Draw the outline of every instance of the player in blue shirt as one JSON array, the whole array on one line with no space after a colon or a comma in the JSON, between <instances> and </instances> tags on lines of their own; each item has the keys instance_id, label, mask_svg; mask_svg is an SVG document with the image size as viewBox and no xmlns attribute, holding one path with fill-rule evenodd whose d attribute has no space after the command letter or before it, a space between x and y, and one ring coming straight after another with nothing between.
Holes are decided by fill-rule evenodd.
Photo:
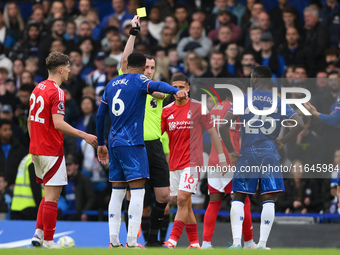
<instances>
[{"instance_id":1,"label":"player in blue shirt","mask_svg":"<svg viewBox=\"0 0 340 255\"><path fill-rule=\"evenodd\" d=\"M119 234L121 219L121 208L123 200L125 196L127 184L130 186L131 194L131 198L129 210L129 224L127 242L127 247L137 247L137 236L140 226L143 207L144 191L144 184L146 179L149 178L148 163L143 134L143 125L145 109L146 94L158 91L170 94L176 94L176 96L187 98L187 92L173 87L166 83L153 81L143 75L145 67L146 60L145 56L139 53L133 53L129 55L127 67L128 73L119 76L109 82L106 87L97 114L97 133L99 137L98 150L98 158L101 163L106 164L109 157L109 179L112 184L112 188L111 199L109 205L109 219L110 247L120 247ZM107 111L109 111L111 122L111 127L108 139L108 150L105 144L104 132L105 126L105 118Z\"/></svg>"},{"instance_id":2,"label":"player in blue shirt","mask_svg":"<svg viewBox=\"0 0 340 255\"><path fill-rule=\"evenodd\" d=\"M247 94L244 94L245 114L240 116L240 123L245 121L245 125L241 124L241 134L242 138L240 155L236 153L230 140L229 129L229 125L220 125L220 132L222 139L228 150L230 158L232 164L236 163L236 170L233 177L233 184L232 188L234 193L231 209L231 222L233 238L233 245L229 248L241 248L242 225L244 216L244 201L248 194L255 194L258 183L262 198L263 206L261 215L260 238L258 245L258 249L266 249L266 243L274 220L275 212L275 203L276 193L284 191L284 185L281 171L280 170L280 156L278 151L283 147L285 143L299 134L303 128L303 121L287 104L286 109L286 116L281 116L281 100L278 96L278 104L275 112L266 116L260 115L254 115L249 109L248 105ZM251 75L251 82L253 89L252 102L253 106L260 110L270 109L272 105L273 94L271 93L272 84L270 80L272 74L270 69L266 66L258 66L253 71ZM287 135L279 140L277 138L281 128L281 121L285 118L295 120L296 126L291 128ZM231 108L225 118L228 122L237 120L238 116L233 114L233 108ZM278 172L270 171L270 166Z\"/></svg>"},{"instance_id":3,"label":"player in blue shirt","mask_svg":"<svg viewBox=\"0 0 340 255\"><path fill-rule=\"evenodd\" d=\"M313 105L308 102L304 104L304 105L309 112L314 116L320 119L320 121L326 124L334 127L338 127L340 124L340 93L338 96L337 102L335 106L335 110L329 115L327 114L323 114L319 113ZM338 172L337 183L337 195L340 202L340 171Z\"/></svg>"}]
</instances>

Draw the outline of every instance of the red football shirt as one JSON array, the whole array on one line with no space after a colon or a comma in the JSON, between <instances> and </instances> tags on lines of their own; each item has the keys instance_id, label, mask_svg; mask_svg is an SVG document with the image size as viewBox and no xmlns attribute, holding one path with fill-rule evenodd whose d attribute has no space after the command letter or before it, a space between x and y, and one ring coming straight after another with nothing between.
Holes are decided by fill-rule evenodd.
<instances>
[{"instance_id":1,"label":"red football shirt","mask_svg":"<svg viewBox=\"0 0 340 255\"><path fill-rule=\"evenodd\" d=\"M213 121L210 114L205 115L201 115L201 102L189 98L189 102L182 106L179 106L174 102L163 108L161 125L162 129L162 133L166 131L169 137L169 142L170 154L169 167L170 171L180 170L189 167L203 166L203 128L207 130L213 127Z\"/></svg>"},{"instance_id":2,"label":"red football shirt","mask_svg":"<svg viewBox=\"0 0 340 255\"><path fill-rule=\"evenodd\" d=\"M224 119L228 111L231 107L232 103L229 101L222 101L222 102L216 105L211 109L210 114L213 119ZM240 137L240 124L236 124L236 125L229 128L230 135L231 141L235 151L239 153L240 149L239 139ZM209 160L208 165L211 166L215 166L220 163L219 162L218 154L217 154L216 150L212 144L211 148L211 152L209 156ZM230 166L230 161L227 149L223 143L224 142L222 142L224 153L226 157L227 162ZM219 125L215 125L217 131L221 140L222 140L220 135L219 133L219 129L220 125L218 124ZM236 123L240 121L238 117ZM229 122L228 124L222 124L230 126Z\"/></svg>"},{"instance_id":3,"label":"red football shirt","mask_svg":"<svg viewBox=\"0 0 340 255\"><path fill-rule=\"evenodd\" d=\"M63 133L55 129L52 117L52 114L65 114L65 95L63 90L54 82L49 80L45 80L37 85L30 96L30 119L31 129L30 152L31 154L47 156L60 156L64 155L63 142Z\"/></svg>"}]
</instances>

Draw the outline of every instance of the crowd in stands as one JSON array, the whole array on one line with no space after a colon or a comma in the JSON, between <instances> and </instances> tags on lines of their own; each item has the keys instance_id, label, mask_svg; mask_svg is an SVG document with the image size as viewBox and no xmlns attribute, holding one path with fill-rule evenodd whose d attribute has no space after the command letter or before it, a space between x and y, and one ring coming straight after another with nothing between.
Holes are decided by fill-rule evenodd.
<instances>
[{"instance_id":1,"label":"crowd in stands","mask_svg":"<svg viewBox=\"0 0 340 255\"><path fill-rule=\"evenodd\" d=\"M312 95L311 101L321 113L329 114L333 111L340 89L339 77L340 65L339 55L340 5L337 0L312 1L300 10L288 4L288 0L278 0L278 5L270 10L259 0L238 1L234 0L194 1L158 0L147 11L147 17L141 19L140 31L135 42L135 51L153 56L156 60L156 71L154 79L169 82L173 74L183 72L190 78L249 78L253 67L257 65L268 65L273 72L273 78L286 78L285 86L308 88ZM96 112L106 83L118 75L124 47L131 27L131 20L136 14L136 9L148 4L142 0L112 0L111 15L101 16L90 0L33 1L29 17L22 17L19 1L5 1L0 12L0 212L10 212L10 202L22 159L28 154L29 144L27 121L29 110L30 95L36 84L47 78L45 59L51 51L60 51L69 55L71 62L69 80L61 86L66 96L66 111L65 120L74 127L92 134L96 134ZM59 207L61 211L76 210L76 215L61 215L64 220L92 220L83 214L83 210L106 210L111 190L107 178L108 167L97 162L95 150L80 139L65 136L65 152L69 184L63 191ZM305 127L295 140L286 145L282 154L282 164L300 166L317 164L340 165L340 131L336 128L327 126L313 118L304 116ZM338 213L337 206L335 175L328 174L328 178L306 178L296 173L285 180L286 192L279 195L276 208L278 212L320 213L325 212ZM207 182L202 178L199 192L193 202L198 204L196 208L205 208L207 204ZM261 211L261 202L258 194L251 196L253 213ZM20 214L11 214L26 219L34 219L37 211ZM230 210L230 196L226 196L222 209ZM42 192L38 187L32 188L34 200ZM300 98L299 94L291 93L290 98ZM209 148L204 152L209 154Z\"/></svg>"}]
</instances>

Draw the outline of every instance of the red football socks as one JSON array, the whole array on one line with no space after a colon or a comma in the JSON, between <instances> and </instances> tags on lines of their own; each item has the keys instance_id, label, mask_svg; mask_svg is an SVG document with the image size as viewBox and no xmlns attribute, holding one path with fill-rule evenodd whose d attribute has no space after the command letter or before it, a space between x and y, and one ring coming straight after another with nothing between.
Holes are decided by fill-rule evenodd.
<instances>
[{"instance_id":1,"label":"red football socks","mask_svg":"<svg viewBox=\"0 0 340 255\"><path fill-rule=\"evenodd\" d=\"M183 231L183 229L185 225L185 223L181 221L177 221L179 220L175 221L174 222L170 236L170 239L177 242L181 235Z\"/></svg>"},{"instance_id":2,"label":"red football socks","mask_svg":"<svg viewBox=\"0 0 340 255\"><path fill-rule=\"evenodd\" d=\"M251 213L251 203L249 197L247 197L245 201L244 208L244 219L242 228L242 232L244 241L249 241L253 239L253 231Z\"/></svg>"},{"instance_id":3,"label":"red football socks","mask_svg":"<svg viewBox=\"0 0 340 255\"><path fill-rule=\"evenodd\" d=\"M197 229L197 224L188 224L186 225L185 226L185 227L190 244L197 244L199 243L199 239Z\"/></svg>"},{"instance_id":4,"label":"red football socks","mask_svg":"<svg viewBox=\"0 0 340 255\"><path fill-rule=\"evenodd\" d=\"M45 199L46 198L43 198L40 203L38 211L36 225L36 229L40 229L43 230L43 210Z\"/></svg>"},{"instance_id":5,"label":"red football socks","mask_svg":"<svg viewBox=\"0 0 340 255\"><path fill-rule=\"evenodd\" d=\"M55 230L57 219L57 203L51 202L47 201L49 202L44 202L43 211L43 224L44 236L44 240L49 241L53 241L53 238Z\"/></svg>"},{"instance_id":6,"label":"red football socks","mask_svg":"<svg viewBox=\"0 0 340 255\"><path fill-rule=\"evenodd\" d=\"M203 239L203 241L211 242L212 237L214 232L216 221L218 214L219 211L221 207L222 201L220 200L216 200L218 201L210 201L205 214L204 219Z\"/></svg>"}]
</instances>

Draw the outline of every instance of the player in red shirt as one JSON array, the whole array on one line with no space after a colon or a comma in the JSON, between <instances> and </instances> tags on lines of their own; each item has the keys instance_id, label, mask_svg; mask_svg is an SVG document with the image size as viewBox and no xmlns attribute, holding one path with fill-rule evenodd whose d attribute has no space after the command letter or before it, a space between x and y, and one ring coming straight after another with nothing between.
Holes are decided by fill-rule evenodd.
<instances>
[{"instance_id":1,"label":"player in red shirt","mask_svg":"<svg viewBox=\"0 0 340 255\"><path fill-rule=\"evenodd\" d=\"M76 129L72 127L64 121L65 107L65 94L59 87L63 81L67 81L70 70L69 57L63 53L57 52L52 52L46 59L46 64L49 75L48 79L38 84L33 91L30 97L30 112L28 118L28 130L31 138L29 151L32 155L35 168L37 183L43 183L45 187L45 196L40 204L37 217L36 230L32 240L32 246L43 246L49 248L57 248L58 246L53 240L56 225L57 211L57 205L63 186L67 184L67 177L63 145L63 133L72 136L82 138L95 148L97 144L97 137Z\"/></svg>"},{"instance_id":2,"label":"player in red shirt","mask_svg":"<svg viewBox=\"0 0 340 255\"><path fill-rule=\"evenodd\" d=\"M218 137L216 130L213 126L213 121L210 115L201 115L201 103L192 99L182 99L175 97L176 101L163 108L162 117L162 132L167 132L169 137L170 157L169 163L170 177L170 196L177 196L177 212L169 240L164 243L164 247L175 248L185 226L190 244L189 248L200 248L197 230L197 223L192 209L191 196L196 190L199 179L199 175L200 169L203 165L203 128L206 129L210 136L214 146L219 154L220 160L220 166L226 168L227 166L221 143ZM182 74L178 74L173 77L171 83L175 87L189 92L190 88L188 78Z\"/></svg>"},{"instance_id":3,"label":"player in red shirt","mask_svg":"<svg viewBox=\"0 0 340 255\"><path fill-rule=\"evenodd\" d=\"M232 178L233 172L231 171L222 176L221 172L212 171L208 171L208 188L210 196L210 201L205 214L204 219L203 239L202 248L208 248L212 247L211 242L215 226L218 213L221 207L222 201L225 195L231 193L232 189ZM244 206L245 215L243 223L243 235L245 244L245 248L251 248L254 246L253 237L253 231L250 207L250 201L248 197L245 201L245 208ZM219 120L223 119L226 114L231 107L232 102L230 101L231 93L224 102L223 101L212 108L210 112L211 117L215 120ZM231 140L235 149L239 154L240 146L239 142L240 136L240 124L237 124L229 128ZM212 146L209 158L208 166L217 167L219 160L218 155L214 147ZM228 165L230 165L229 155L227 150L223 143L222 144L224 153L226 157ZM216 121L217 125L215 125L216 129L219 135L219 123ZM238 120L235 122L239 122L239 118Z\"/></svg>"}]
</instances>

